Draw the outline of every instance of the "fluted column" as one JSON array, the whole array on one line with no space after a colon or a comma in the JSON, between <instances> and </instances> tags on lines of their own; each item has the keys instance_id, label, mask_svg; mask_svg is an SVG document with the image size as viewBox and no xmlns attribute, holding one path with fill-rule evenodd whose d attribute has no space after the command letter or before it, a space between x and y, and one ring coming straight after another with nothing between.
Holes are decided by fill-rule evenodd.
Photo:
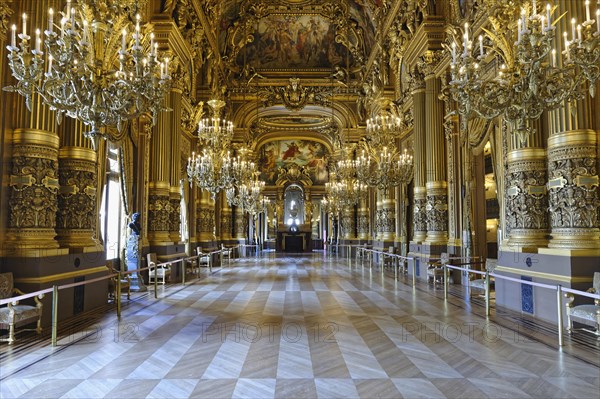
<instances>
[{"instance_id":1,"label":"fluted column","mask_svg":"<svg viewBox=\"0 0 600 399\"><path fill-rule=\"evenodd\" d=\"M367 206L367 198L362 198L359 203L358 207L357 216L357 227L358 239L362 240L366 240L370 239L370 217L369 210Z\"/></svg>"},{"instance_id":2,"label":"fluted column","mask_svg":"<svg viewBox=\"0 0 600 399\"><path fill-rule=\"evenodd\" d=\"M9 247L22 248L58 248L59 244L54 240L58 205L58 153L59 143L55 113L43 104L39 95L33 94L29 110L26 106L24 97L11 93L2 93L2 103L11 104L10 108L2 108L8 121L7 125L13 127L12 138L12 155L11 164L8 174L8 208L4 219L7 227L5 245ZM28 16L27 23L27 32L33 32L36 27L47 26L47 7L57 5L55 1L24 0L12 5L13 14L10 18L21 28L21 13L26 12ZM3 46L2 69L4 76L10 74L6 59L6 53ZM5 82L14 83L12 76Z\"/></svg>"},{"instance_id":3,"label":"fluted column","mask_svg":"<svg viewBox=\"0 0 600 399\"><path fill-rule=\"evenodd\" d=\"M172 211L172 207L170 194L171 190L171 142L172 138L170 133L172 117L170 112L161 112L158 116L158 121L154 127L150 147L150 169L148 219L148 239L151 246L165 245L171 242L170 232L171 230L171 223L170 218ZM172 107L171 100L172 96L167 96L164 102L164 106L168 108Z\"/></svg>"},{"instance_id":4,"label":"fluted column","mask_svg":"<svg viewBox=\"0 0 600 399\"><path fill-rule=\"evenodd\" d=\"M425 98L427 114L425 126L427 154L426 159L426 187L427 243L438 245L446 245L448 240L448 201L446 175L446 163L445 139L443 127L444 107L443 103L439 98L441 91L441 82L433 73L434 63L428 63L427 74L425 78Z\"/></svg>"},{"instance_id":5,"label":"fluted column","mask_svg":"<svg viewBox=\"0 0 600 399\"><path fill-rule=\"evenodd\" d=\"M182 76L176 73L173 77L174 83L173 87L170 93L171 112L166 113L170 120L170 127L169 131L170 137L170 182L169 201L170 199L169 232L170 240L176 243L181 241L181 200L180 183L182 166L181 151L181 131L182 109L182 97L183 87Z\"/></svg>"},{"instance_id":6,"label":"fluted column","mask_svg":"<svg viewBox=\"0 0 600 399\"><path fill-rule=\"evenodd\" d=\"M420 243L425 240L427 232L426 195L427 191L426 186L425 172L426 152L426 121L427 117L426 113L425 102L426 97L425 88L424 75L416 69L411 75L411 92L413 97L414 117L414 186L413 229L414 227L413 242Z\"/></svg>"},{"instance_id":7,"label":"fluted column","mask_svg":"<svg viewBox=\"0 0 600 399\"><path fill-rule=\"evenodd\" d=\"M59 158L59 180L60 188L58 197L57 230L57 239L62 247L89 247L97 245L95 240L97 224L97 190L96 186L97 176L96 152L92 148L92 144L90 140L84 137L83 133L85 126L78 120L67 118L61 127Z\"/></svg>"}]
</instances>

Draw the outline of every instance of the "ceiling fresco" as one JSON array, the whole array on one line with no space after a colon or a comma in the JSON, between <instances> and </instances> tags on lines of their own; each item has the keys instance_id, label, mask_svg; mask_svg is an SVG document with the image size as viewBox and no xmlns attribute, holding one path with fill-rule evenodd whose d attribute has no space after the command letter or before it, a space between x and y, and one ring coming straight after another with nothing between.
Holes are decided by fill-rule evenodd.
<instances>
[{"instance_id":1,"label":"ceiling fresco","mask_svg":"<svg viewBox=\"0 0 600 399\"><path fill-rule=\"evenodd\" d=\"M325 146L319 142L304 140L277 140L265 143L258 151L258 166L261 173L260 179L266 182L267 185L274 185L278 177L282 171L291 167L296 166L305 170L312 180L313 184L324 184L328 179L328 173L327 166L330 155Z\"/></svg>"}]
</instances>

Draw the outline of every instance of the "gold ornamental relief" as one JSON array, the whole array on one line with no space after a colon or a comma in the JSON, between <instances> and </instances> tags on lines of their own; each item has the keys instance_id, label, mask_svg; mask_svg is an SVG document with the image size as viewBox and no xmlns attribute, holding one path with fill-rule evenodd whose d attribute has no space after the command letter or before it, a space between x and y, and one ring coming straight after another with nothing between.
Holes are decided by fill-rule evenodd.
<instances>
[{"instance_id":1,"label":"gold ornamental relief","mask_svg":"<svg viewBox=\"0 0 600 399\"><path fill-rule=\"evenodd\" d=\"M11 183L16 183L11 186L9 202L9 228L54 228L56 223L58 182L55 177L57 172L57 162L50 159L15 156L12 161L12 168Z\"/></svg>"}]
</instances>

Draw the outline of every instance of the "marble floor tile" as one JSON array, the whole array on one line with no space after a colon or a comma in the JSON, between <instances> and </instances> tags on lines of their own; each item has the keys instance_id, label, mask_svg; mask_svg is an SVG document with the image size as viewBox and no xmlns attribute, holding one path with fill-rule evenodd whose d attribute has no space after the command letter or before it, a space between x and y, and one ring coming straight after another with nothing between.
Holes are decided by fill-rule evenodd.
<instances>
[{"instance_id":1,"label":"marble floor tile","mask_svg":"<svg viewBox=\"0 0 600 399\"><path fill-rule=\"evenodd\" d=\"M222 399L231 398L237 382L237 379L200 379L190 396L191 398Z\"/></svg>"},{"instance_id":2,"label":"marble floor tile","mask_svg":"<svg viewBox=\"0 0 600 399\"><path fill-rule=\"evenodd\" d=\"M233 393L232 398L264 398L266 399L275 397L276 379L254 379L240 378L238 380Z\"/></svg>"},{"instance_id":3,"label":"marble floor tile","mask_svg":"<svg viewBox=\"0 0 600 399\"><path fill-rule=\"evenodd\" d=\"M317 393L314 379L300 379L296 378L292 379L288 379L278 378L276 382L275 394L275 398L279 399L290 398L296 398L300 399L302 398L311 399L317 397Z\"/></svg>"},{"instance_id":4,"label":"marble floor tile","mask_svg":"<svg viewBox=\"0 0 600 399\"><path fill-rule=\"evenodd\" d=\"M318 399L341 398L359 398L358 392L353 380L349 379L327 378L328 379L316 378L315 382Z\"/></svg>"},{"instance_id":5,"label":"marble floor tile","mask_svg":"<svg viewBox=\"0 0 600 399\"><path fill-rule=\"evenodd\" d=\"M415 289L408 283L393 280L388 271L347 263L347 259L316 254L307 256L278 256L243 258L187 282L185 286L174 284L161 287L158 300L150 294L135 296L124 305L122 321L117 322L114 313L99 316L95 325L60 338L60 345L56 350L42 344L18 352L0 344L0 398L189 398L275 398L443 398L597 398L600 391L600 368L569 354L558 351L533 339L525 339L517 332L472 313L469 304L442 301L440 288L421 284Z\"/></svg>"}]
</instances>

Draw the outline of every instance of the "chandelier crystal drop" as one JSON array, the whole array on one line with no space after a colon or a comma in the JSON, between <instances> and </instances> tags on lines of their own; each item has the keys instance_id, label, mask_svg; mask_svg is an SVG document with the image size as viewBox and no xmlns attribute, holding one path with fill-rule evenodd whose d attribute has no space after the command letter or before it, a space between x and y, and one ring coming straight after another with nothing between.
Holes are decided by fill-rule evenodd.
<instances>
[{"instance_id":1,"label":"chandelier crystal drop","mask_svg":"<svg viewBox=\"0 0 600 399\"><path fill-rule=\"evenodd\" d=\"M590 1L586 0L586 21L579 26L574 18L570 21L571 33L563 32L565 47L563 61L554 47L556 41L561 39L551 17L555 7L547 4L545 10L533 0L529 6L521 9L520 17L515 21L505 21L507 25L516 25L516 38L511 28L496 34L486 31L488 38L478 36L478 45L474 44L467 23L462 33L462 45L454 40L449 49L452 57L450 91L454 100L457 101L459 114L465 117L463 124L468 118L477 117L489 120L501 116L509 123L514 133L524 142L532 131L532 122L538 119L544 111L551 111L563 105L565 101L573 101L583 97L583 84L588 81L591 95L595 95L595 85L599 75L600 9L596 13L596 21L590 18ZM486 73L494 63L498 72L494 74ZM486 54L486 48L492 48L492 53Z\"/></svg>"},{"instance_id":2,"label":"chandelier crystal drop","mask_svg":"<svg viewBox=\"0 0 600 399\"><path fill-rule=\"evenodd\" d=\"M4 89L25 96L27 108L31 110L34 93L38 94L44 103L56 112L57 123L61 122L63 114L80 120L91 129L85 134L97 149L99 138L112 138L106 128L114 128L121 131L126 121L150 112L154 124L159 112L165 110L162 102L171 85L168 58L159 59L158 44L154 42L154 35L141 27L139 13L133 24L123 5L116 1L108 1L115 13L107 16L101 16L95 0L81 0L72 3L68 0L65 10L57 13L56 22L54 9L49 9L47 29L43 33L36 28L34 39L27 32L27 14L22 15L22 30L17 34L17 25L11 26L11 43L7 46L9 63L12 74L19 82L14 86L9 86ZM132 7L129 0L120 2Z\"/></svg>"}]
</instances>

